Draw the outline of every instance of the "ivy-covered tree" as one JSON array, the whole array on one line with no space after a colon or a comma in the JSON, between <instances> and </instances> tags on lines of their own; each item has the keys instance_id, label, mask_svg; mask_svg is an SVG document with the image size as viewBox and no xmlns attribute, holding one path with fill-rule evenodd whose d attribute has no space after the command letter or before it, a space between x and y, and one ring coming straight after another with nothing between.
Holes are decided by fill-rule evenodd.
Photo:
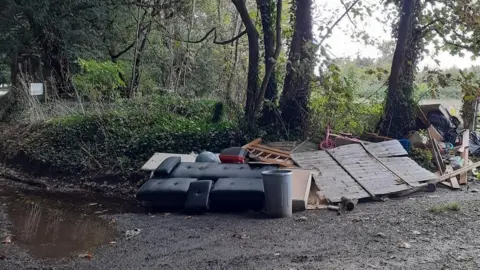
<instances>
[{"instance_id":1,"label":"ivy-covered tree","mask_svg":"<svg viewBox=\"0 0 480 270\"><path fill-rule=\"evenodd\" d=\"M385 136L390 136L396 138L401 138L409 133L410 130L414 130L415 126L415 104L413 98L414 85L416 65L418 61L422 39L419 30L419 14L421 14L421 6L419 0L404 0L402 4L400 14L401 14L397 30L397 43L393 58L389 81L384 114L381 121L379 133Z\"/></svg>"},{"instance_id":2,"label":"ivy-covered tree","mask_svg":"<svg viewBox=\"0 0 480 270\"><path fill-rule=\"evenodd\" d=\"M315 57L316 47L313 41L312 0L296 0L292 5L295 11L294 16L294 33L291 41L287 68L282 95L280 102L280 108L283 124L289 133L293 134L297 134L301 132L305 129L308 118L308 103L310 95L310 84L312 79L315 62Z\"/></svg>"}]
</instances>

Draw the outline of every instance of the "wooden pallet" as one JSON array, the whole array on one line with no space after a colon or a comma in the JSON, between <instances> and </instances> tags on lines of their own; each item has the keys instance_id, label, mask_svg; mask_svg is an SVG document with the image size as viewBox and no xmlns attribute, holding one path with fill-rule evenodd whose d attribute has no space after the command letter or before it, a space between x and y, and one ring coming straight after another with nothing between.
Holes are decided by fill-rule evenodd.
<instances>
[{"instance_id":1,"label":"wooden pallet","mask_svg":"<svg viewBox=\"0 0 480 270\"><path fill-rule=\"evenodd\" d=\"M261 144L262 140L261 138L258 138L253 141L247 144L242 147L250 152L250 154L256 158L261 162L272 164L277 164L286 167L295 167L294 162L290 157L290 152L285 151L274 148L269 147Z\"/></svg>"}]
</instances>

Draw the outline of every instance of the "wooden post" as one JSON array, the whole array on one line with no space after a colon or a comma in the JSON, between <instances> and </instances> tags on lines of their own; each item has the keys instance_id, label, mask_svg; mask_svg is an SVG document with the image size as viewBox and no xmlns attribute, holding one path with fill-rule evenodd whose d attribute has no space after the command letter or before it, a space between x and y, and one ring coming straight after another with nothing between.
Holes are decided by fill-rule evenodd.
<instances>
[{"instance_id":1,"label":"wooden post","mask_svg":"<svg viewBox=\"0 0 480 270\"><path fill-rule=\"evenodd\" d=\"M460 147L464 150L460 153L462 153L463 165L462 167L464 168L468 166L469 158L469 147L468 149L469 144L470 134L470 130L468 129L466 129L463 134L462 147ZM468 171L466 171L461 174L460 173L460 178L459 183L462 184L467 184L468 182Z\"/></svg>"}]
</instances>

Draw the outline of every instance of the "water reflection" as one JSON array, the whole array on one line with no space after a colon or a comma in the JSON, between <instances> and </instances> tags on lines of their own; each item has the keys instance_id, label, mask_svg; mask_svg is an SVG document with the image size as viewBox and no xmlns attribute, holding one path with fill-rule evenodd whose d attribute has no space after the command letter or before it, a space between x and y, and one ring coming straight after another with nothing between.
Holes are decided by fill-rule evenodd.
<instances>
[{"instance_id":1,"label":"water reflection","mask_svg":"<svg viewBox=\"0 0 480 270\"><path fill-rule=\"evenodd\" d=\"M11 231L15 238L14 242L25 248L34 256L40 258L60 258L91 251L96 247L113 241L117 235L116 229L113 222L99 217L98 212L108 209L109 213L118 212L123 206L115 205L95 204L95 206L89 206L89 202L84 199L80 201L64 198L53 198L29 194L10 192L4 192L0 191L0 196L7 204L7 213L12 223Z\"/></svg>"}]
</instances>

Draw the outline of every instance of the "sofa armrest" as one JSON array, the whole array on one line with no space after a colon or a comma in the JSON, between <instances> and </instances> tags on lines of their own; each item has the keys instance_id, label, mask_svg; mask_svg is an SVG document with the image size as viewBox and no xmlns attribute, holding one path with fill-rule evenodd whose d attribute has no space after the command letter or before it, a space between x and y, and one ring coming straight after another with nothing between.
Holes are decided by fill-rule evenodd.
<instances>
[{"instance_id":1,"label":"sofa armrest","mask_svg":"<svg viewBox=\"0 0 480 270\"><path fill-rule=\"evenodd\" d=\"M153 175L155 177L162 177L170 175L170 174L181 162L181 158L179 157L169 157L166 159L154 170Z\"/></svg>"}]
</instances>

